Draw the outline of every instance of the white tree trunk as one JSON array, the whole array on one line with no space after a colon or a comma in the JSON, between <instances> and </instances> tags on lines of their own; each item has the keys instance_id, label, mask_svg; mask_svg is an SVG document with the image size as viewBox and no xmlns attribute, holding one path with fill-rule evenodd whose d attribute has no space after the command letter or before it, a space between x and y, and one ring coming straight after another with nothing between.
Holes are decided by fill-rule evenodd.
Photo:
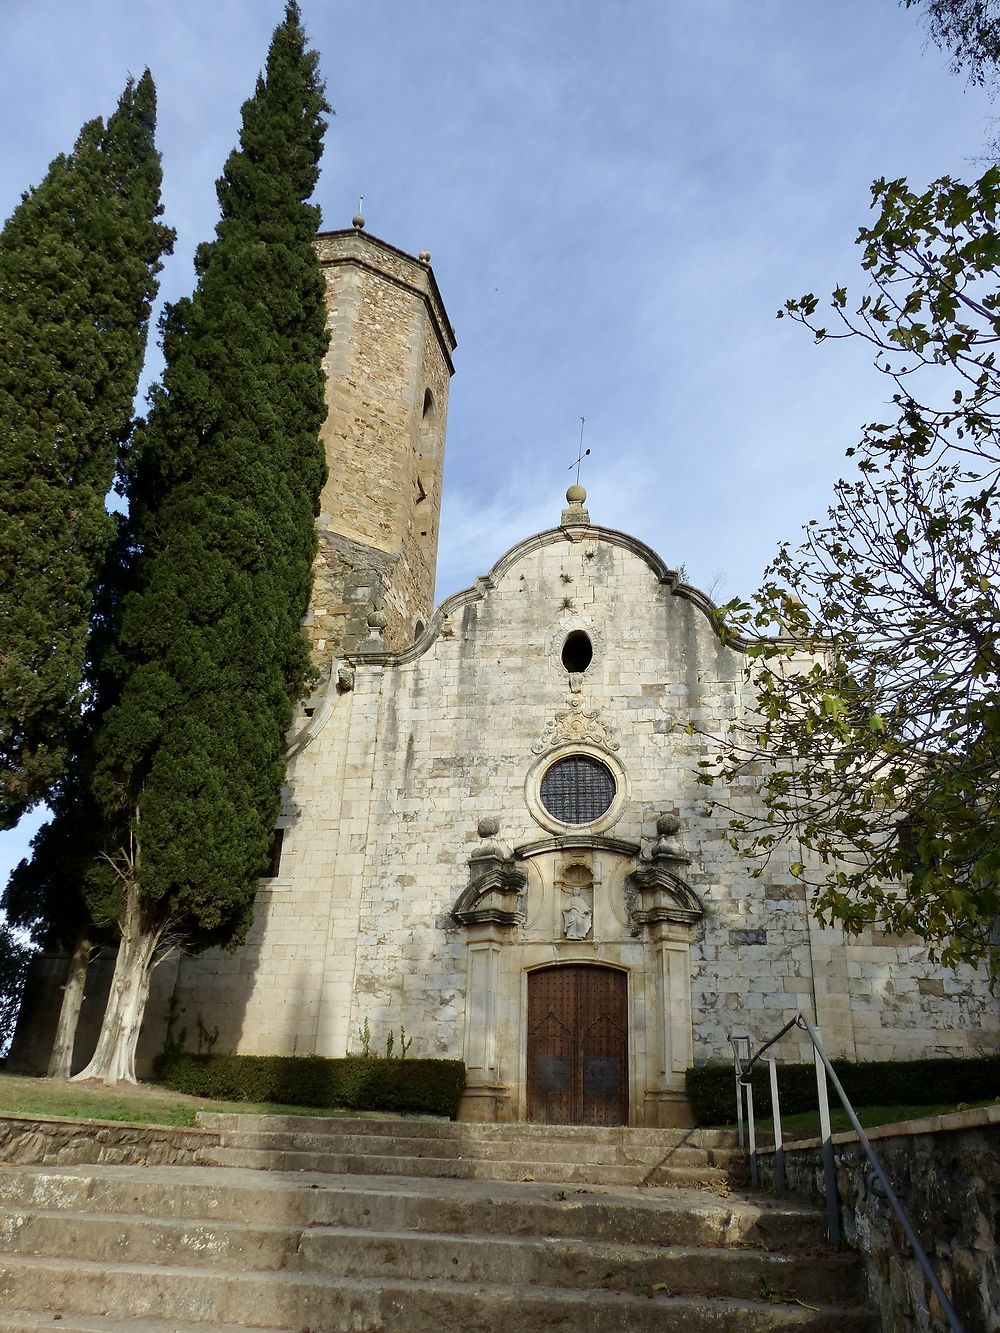
<instances>
[{"instance_id":1,"label":"white tree trunk","mask_svg":"<svg viewBox=\"0 0 1000 1333\"><path fill-rule=\"evenodd\" d=\"M69 1078L72 1071L72 1059L78 1022L84 998L87 970L93 945L91 926L87 923L80 928L70 960L66 982L64 986L59 1018L47 1072L49 1078Z\"/></svg>"},{"instance_id":2,"label":"white tree trunk","mask_svg":"<svg viewBox=\"0 0 1000 1333\"><path fill-rule=\"evenodd\" d=\"M106 1010L94 1055L88 1065L74 1077L74 1081L97 1080L107 1083L136 1082L135 1053L146 1004L160 933L145 926L137 886L131 880L125 890L125 902L121 928L122 934Z\"/></svg>"}]
</instances>

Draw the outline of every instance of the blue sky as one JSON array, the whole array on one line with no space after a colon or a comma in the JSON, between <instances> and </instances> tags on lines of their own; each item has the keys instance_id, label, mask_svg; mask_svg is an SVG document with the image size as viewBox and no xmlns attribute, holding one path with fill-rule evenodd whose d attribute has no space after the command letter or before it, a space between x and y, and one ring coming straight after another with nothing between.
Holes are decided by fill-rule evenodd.
<instances>
[{"instance_id":1,"label":"blue sky","mask_svg":"<svg viewBox=\"0 0 1000 1333\"><path fill-rule=\"evenodd\" d=\"M917 17L891 0L532 0L368 0L361 5L302 0L303 18L322 65L334 109L318 196L326 228L347 226L363 192L369 231L413 253L427 247L459 341L450 407L438 597L467 585L521 536L556 523L584 415L591 454L584 471L592 520L634 532L720 600L754 588L777 543L824 509L861 422L879 416L888 393L861 347L846 343L815 348L806 332L773 316L786 297L860 282L854 235L866 219L872 179L905 175L921 185L942 174L972 175L991 109L985 96L948 73L946 57L927 45ZM191 289L193 247L211 234L216 214L214 186L282 9L279 0L4 0L0 9L0 216L5 217L89 117L111 112L127 76L149 65L157 82L166 215L179 237L161 285L167 300ZM23 832L0 836L0 874L23 853Z\"/></svg>"}]
</instances>

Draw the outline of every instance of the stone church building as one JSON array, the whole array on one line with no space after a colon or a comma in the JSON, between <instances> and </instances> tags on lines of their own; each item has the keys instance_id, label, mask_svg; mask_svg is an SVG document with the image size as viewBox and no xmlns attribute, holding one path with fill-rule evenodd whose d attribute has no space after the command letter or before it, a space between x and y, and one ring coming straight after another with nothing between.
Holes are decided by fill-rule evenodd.
<instances>
[{"instance_id":1,"label":"stone church building","mask_svg":"<svg viewBox=\"0 0 1000 1333\"><path fill-rule=\"evenodd\" d=\"M322 498L315 585L306 627L323 681L298 716L270 875L261 881L250 938L239 950L168 961L157 971L139 1055L148 1064L170 1031L186 1030L188 1049L337 1056L360 1049L366 1024L374 1051L405 1031L412 1055L463 1057L469 1073L462 1114L468 1118L671 1125L688 1123L683 1074L692 1063L730 1058L729 1034L771 1035L798 1007L816 1015L828 1052L861 1060L986 1052L1000 1048L1000 1015L980 973L938 969L917 941L872 934L851 940L811 918L801 886L778 855L758 880L729 845L726 814L714 809L693 773L713 747L697 731L718 734L751 703L743 653L719 640L710 603L639 540L591 521L583 489L574 485L546 531L526 536L469 588L432 607L446 420L455 337L429 264L369 235L358 218L354 228L318 237L329 307L328 416L324 431L331 478ZM753 801L748 788L717 794L722 804ZM784 1058L805 1056L786 1041Z\"/></svg>"}]
</instances>

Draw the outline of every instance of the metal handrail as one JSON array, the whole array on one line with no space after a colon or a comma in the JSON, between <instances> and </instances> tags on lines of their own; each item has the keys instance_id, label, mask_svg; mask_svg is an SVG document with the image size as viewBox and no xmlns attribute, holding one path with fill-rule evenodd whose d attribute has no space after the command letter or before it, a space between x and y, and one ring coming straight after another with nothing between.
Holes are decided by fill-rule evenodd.
<instances>
[{"instance_id":1,"label":"metal handrail","mask_svg":"<svg viewBox=\"0 0 1000 1333\"><path fill-rule=\"evenodd\" d=\"M893 1209L953 1333L967 1333L933 1270L909 1218L887 1176L880 1158L867 1137L832 1065L823 1050L819 1031L801 1010L751 1056L752 1045L749 1036L730 1037L734 1058L740 1147L744 1146L742 1089L746 1095L747 1140L753 1184L759 1183L751 1078L753 1069L763 1055L793 1028L807 1032L813 1047L816 1070L829 1234L831 1240L838 1241L841 1235L836 1170L832 1140L827 1079L831 1082L871 1165L885 1198ZM784 1154L781 1134L776 1063L769 1059L775 1142L775 1172L778 1189L785 1187ZM745 1049L747 1058L743 1058L741 1048Z\"/></svg>"}]
</instances>

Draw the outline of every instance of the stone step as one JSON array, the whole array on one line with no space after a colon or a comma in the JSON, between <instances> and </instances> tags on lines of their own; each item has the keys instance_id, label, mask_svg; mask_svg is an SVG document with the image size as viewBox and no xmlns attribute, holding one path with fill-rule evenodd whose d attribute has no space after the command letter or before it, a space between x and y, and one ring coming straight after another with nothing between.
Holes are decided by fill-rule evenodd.
<instances>
[{"instance_id":1,"label":"stone step","mask_svg":"<svg viewBox=\"0 0 1000 1333\"><path fill-rule=\"evenodd\" d=\"M90 1211L54 1210L15 1211L4 1209L0 1211L0 1249L12 1255L150 1264L161 1262L194 1267L234 1267L244 1270L266 1270L294 1266L303 1230L286 1226L200 1218L167 1219L122 1213L100 1215Z\"/></svg>"},{"instance_id":2,"label":"stone step","mask_svg":"<svg viewBox=\"0 0 1000 1333\"><path fill-rule=\"evenodd\" d=\"M630 1143L670 1146L713 1147L737 1147L736 1131L712 1128L672 1129L620 1126L590 1126L520 1122L486 1123L458 1122L436 1117L364 1116L334 1117L285 1115L256 1115L235 1112L199 1112L198 1126L216 1131L235 1131L307 1134L363 1134L367 1136L442 1138L463 1141L525 1141L531 1139L564 1139L579 1142Z\"/></svg>"},{"instance_id":3,"label":"stone step","mask_svg":"<svg viewBox=\"0 0 1000 1333\"><path fill-rule=\"evenodd\" d=\"M593 1241L540 1237L489 1237L380 1232L374 1237L368 1232L319 1227L302 1234L298 1261L310 1270L348 1278L376 1277L424 1280L435 1278L470 1284L541 1286L571 1289L652 1290L660 1283L679 1294L699 1293L715 1297L758 1298L763 1286L789 1300L850 1302L858 1290L860 1269L855 1255L828 1253L818 1265L815 1256L774 1255L761 1251L734 1249L718 1251L686 1247L642 1247Z\"/></svg>"},{"instance_id":4,"label":"stone step","mask_svg":"<svg viewBox=\"0 0 1000 1333\"><path fill-rule=\"evenodd\" d=\"M772 1254L762 1250L630 1245L602 1240L549 1237L506 1237L382 1231L324 1226L305 1229L194 1218L179 1220L84 1211L0 1212L0 1241L7 1254L99 1263L163 1264L203 1268L237 1267L243 1271L294 1269L350 1278L382 1277L502 1285L518 1284L571 1288L651 1289L664 1282L673 1292L744 1298L758 1297L763 1287L787 1299L846 1301L858 1290L859 1270L856 1255L831 1250L818 1265L815 1255Z\"/></svg>"},{"instance_id":5,"label":"stone step","mask_svg":"<svg viewBox=\"0 0 1000 1333\"><path fill-rule=\"evenodd\" d=\"M604 1165L627 1164L693 1166L716 1165L742 1169L743 1155L736 1148L699 1148L681 1144L673 1145L612 1141L593 1142L551 1138L496 1139L423 1137L412 1133L407 1137L255 1131L251 1130L221 1131L221 1146L259 1150L352 1156L371 1155L386 1157L474 1158L481 1160L509 1160L514 1146L519 1160Z\"/></svg>"},{"instance_id":6,"label":"stone step","mask_svg":"<svg viewBox=\"0 0 1000 1333\"><path fill-rule=\"evenodd\" d=\"M58 1314L58 1327L65 1333L195 1333L205 1325L180 1324L174 1319L151 1319L111 1318L101 1315L75 1314ZM0 1330L9 1330L13 1333L26 1333L39 1328L53 1329L54 1314L50 1312L13 1310L5 1311L0 1308ZM258 1326L212 1324L213 1333L275 1333L274 1329L265 1329Z\"/></svg>"},{"instance_id":7,"label":"stone step","mask_svg":"<svg viewBox=\"0 0 1000 1333\"><path fill-rule=\"evenodd\" d=\"M642 1245L743 1246L774 1251L822 1245L826 1225L819 1211L790 1197L718 1197L698 1190L594 1187L566 1190L543 1183L490 1182L381 1176L330 1176L206 1167L134 1167L108 1166L0 1167L0 1204L7 1212L63 1211L292 1227L334 1226L390 1232L413 1231L494 1236L536 1235Z\"/></svg>"},{"instance_id":8,"label":"stone step","mask_svg":"<svg viewBox=\"0 0 1000 1333\"><path fill-rule=\"evenodd\" d=\"M729 1185L729 1172L723 1168L707 1165L690 1167L653 1164L591 1164L568 1161L539 1161L511 1159L510 1154L497 1160L472 1157L411 1157L288 1151L225 1146L203 1150L202 1158L207 1164L270 1171L301 1171L328 1174L391 1174L418 1177L489 1180L542 1181L561 1184L710 1186L725 1187Z\"/></svg>"},{"instance_id":9,"label":"stone step","mask_svg":"<svg viewBox=\"0 0 1000 1333\"><path fill-rule=\"evenodd\" d=\"M175 1329L247 1324L259 1329L309 1329L316 1333L355 1330L416 1333L535 1333L545 1329L593 1333L705 1333L728 1329L754 1333L783 1329L808 1329L816 1333L872 1333L871 1319L860 1307L783 1301L771 1292L768 1299L740 1299L674 1295L663 1287L637 1293L596 1289L572 1291L557 1288L415 1280L331 1277L289 1272L228 1272L182 1267L4 1256L0 1260L0 1306L10 1319L19 1310L60 1312L63 1327L73 1327L68 1317L99 1315L112 1319L162 1319L167 1311Z\"/></svg>"}]
</instances>

